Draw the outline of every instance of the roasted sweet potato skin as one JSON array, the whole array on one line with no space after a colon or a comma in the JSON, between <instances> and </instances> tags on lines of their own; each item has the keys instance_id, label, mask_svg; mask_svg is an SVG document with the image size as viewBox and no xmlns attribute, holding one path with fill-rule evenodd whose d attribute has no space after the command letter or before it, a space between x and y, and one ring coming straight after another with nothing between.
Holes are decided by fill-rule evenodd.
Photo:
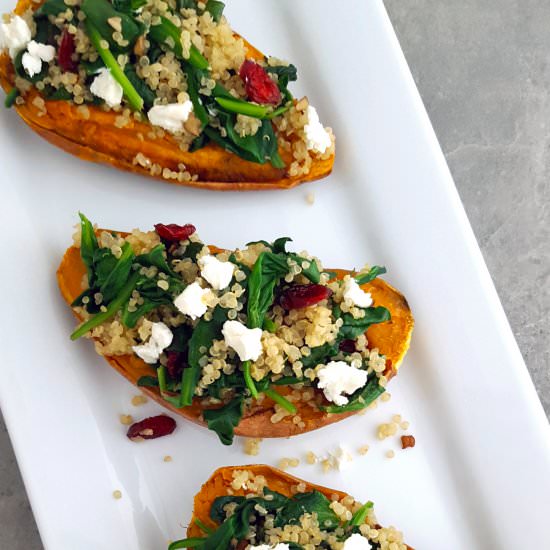
<instances>
[{"instance_id":1,"label":"roasted sweet potato skin","mask_svg":"<svg viewBox=\"0 0 550 550\"><path fill-rule=\"evenodd\" d=\"M372 326L366 333L371 347L375 347L390 360L385 373L389 380L396 374L410 343L414 322L410 309L404 296L381 279L376 279L372 282L363 286L364 290L370 292L376 305L382 305L389 309L392 317L392 321ZM316 410L301 402L297 403L297 411L306 427L301 428L292 422L292 417L287 417L276 423L272 423L270 419L274 412L274 403L266 398L261 403L248 410L235 430L236 435L251 437L286 437L314 430L341 420L356 413L329 414ZM57 271L57 278L61 294L67 303L71 304L82 291L82 281L86 272L80 256L80 249L72 245L66 252ZM150 367L135 355L105 357L109 364L136 386L138 378L151 373ZM162 398L157 388L141 388L144 393L178 415L201 425L205 425L202 416L202 409L197 398L192 406L179 409L172 406ZM350 272L343 270L330 270L337 272L340 279ZM286 393L286 388L282 387L277 390L282 394ZM214 247L210 247L212 252L221 250Z\"/></svg>"},{"instance_id":2,"label":"roasted sweet potato skin","mask_svg":"<svg viewBox=\"0 0 550 550\"><path fill-rule=\"evenodd\" d=\"M233 479L233 472L240 470L246 470L251 472L256 476L264 476L267 481L267 486L272 490L280 493L288 497L293 496L291 488L300 483L305 484L305 492L316 490L330 499L336 494L340 500L346 496L344 492L313 484L275 468L265 465L247 465L243 466L222 467L216 470L208 480L204 483L194 499L193 515L187 530L187 537L201 537L205 535L194 521L198 519L207 526L213 528L218 527L210 518L210 508L217 497L233 494L239 495L244 494L242 490L234 491L232 488L233 493L229 493ZM406 547L413 550L410 546Z\"/></svg>"},{"instance_id":3,"label":"roasted sweet potato skin","mask_svg":"<svg viewBox=\"0 0 550 550\"><path fill-rule=\"evenodd\" d=\"M88 106L89 117L85 118L81 110L68 102L45 100L46 114L42 116L41 111L33 102L37 97L41 97L36 89L32 87L24 104L15 106L19 115L33 130L49 142L82 159L110 165L123 170L150 176L149 169L134 162L136 155L140 152L152 162L176 172L182 162L190 173L199 176L197 181L180 182L153 175L156 179L176 184L221 191L283 189L291 188L301 183L325 177L330 174L334 161L334 156L325 160L314 160L310 171L306 176L290 177L284 169L277 169L268 164L262 165L246 161L214 144L210 144L195 153L182 152L175 140L168 133L164 138L148 138L151 128L149 124L132 120L126 128L118 128L114 125L117 113L104 111L92 105ZM0 83L6 92L13 88L15 79L13 63L6 53L0 56ZM36 9L43 3L30 0L19 0L14 13L21 14L30 9ZM261 59L264 55L246 41L248 58ZM287 165L291 160L287 152L281 152L281 156Z\"/></svg>"}]
</instances>

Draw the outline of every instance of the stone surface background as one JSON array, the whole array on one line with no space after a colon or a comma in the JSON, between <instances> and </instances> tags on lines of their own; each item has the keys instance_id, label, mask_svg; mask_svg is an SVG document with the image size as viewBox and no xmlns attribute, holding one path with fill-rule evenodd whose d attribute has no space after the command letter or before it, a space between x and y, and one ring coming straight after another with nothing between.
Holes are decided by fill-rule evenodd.
<instances>
[{"instance_id":1,"label":"stone surface background","mask_svg":"<svg viewBox=\"0 0 550 550\"><path fill-rule=\"evenodd\" d=\"M507 314L546 411L550 415L550 292L550 135L547 126L550 122L550 35L550 2L544 0L386 0L387 8L454 177L458 189ZM0 416L0 547L12 550L38 550L42 547L3 422Z\"/></svg>"}]
</instances>

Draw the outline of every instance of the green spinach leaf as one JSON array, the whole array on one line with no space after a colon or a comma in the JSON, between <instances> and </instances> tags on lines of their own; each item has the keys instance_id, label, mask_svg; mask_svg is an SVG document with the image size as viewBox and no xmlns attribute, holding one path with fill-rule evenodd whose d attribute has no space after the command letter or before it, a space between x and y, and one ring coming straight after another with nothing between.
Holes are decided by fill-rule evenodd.
<instances>
[{"instance_id":1,"label":"green spinach leaf","mask_svg":"<svg viewBox=\"0 0 550 550\"><path fill-rule=\"evenodd\" d=\"M46 0L34 13L34 19L46 18L50 15L56 17L61 13L66 11L70 8L64 2L64 0Z\"/></svg>"},{"instance_id":2,"label":"green spinach leaf","mask_svg":"<svg viewBox=\"0 0 550 550\"><path fill-rule=\"evenodd\" d=\"M156 100L156 95L146 83L146 82L139 77L135 69L132 65L128 64L124 69L124 73L139 95L142 97L144 105L149 110L154 104L155 98Z\"/></svg>"},{"instance_id":3,"label":"green spinach leaf","mask_svg":"<svg viewBox=\"0 0 550 550\"><path fill-rule=\"evenodd\" d=\"M381 395L385 392L385 388L379 384L378 379L376 375L371 375L365 386L361 388L351 395L347 404L342 406L332 405L326 407L322 409L329 413L341 413L361 410L367 407Z\"/></svg>"},{"instance_id":4,"label":"green spinach leaf","mask_svg":"<svg viewBox=\"0 0 550 550\"><path fill-rule=\"evenodd\" d=\"M147 0L112 0L113 7L118 11L123 12L130 15L132 14L147 4Z\"/></svg>"},{"instance_id":5,"label":"green spinach leaf","mask_svg":"<svg viewBox=\"0 0 550 550\"><path fill-rule=\"evenodd\" d=\"M387 272L386 268L382 266L373 266L368 272L357 276L355 279L358 285L362 285L372 281L379 276Z\"/></svg>"},{"instance_id":6,"label":"green spinach leaf","mask_svg":"<svg viewBox=\"0 0 550 550\"><path fill-rule=\"evenodd\" d=\"M330 501L321 493L317 491L295 495L282 509L278 511L275 521L275 527L280 527L291 524L296 524L304 513L316 513L319 524L326 530L333 530L337 528L340 522L338 517L330 507Z\"/></svg>"},{"instance_id":7,"label":"green spinach leaf","mask_svg":"<svg viewBox=\"0 0 550 550\"><path fill-rule=\"evenodd\" d=\"M136 257L136 262L146 267L153 266L157 267L161 271L174 277L178 277L177 276L168 264L166 257L166 249L164 244L159 244L146 254L142 254Z\"/></svg>"},{"instance_id":8,"label":"green spinach leaf","mask_svg":"<svg viewBox=\"0 0 550 550\"><path fill-rule=\"evenodd\" d=\"M131 49L138 36L143 33L144 27L132 17L126 13L116 10L114 6L107 0L83 0L81 10L85 13L87 20L99 32L103 39L107 41L115 51L125 51ZM109 24L109 20L114 18L120 18L123 38L129 42L128 46L122 47L113 39L114 28Z\"/></svg>"},{"instance_id":9,"label":"green spinach leaf","mask_svg":"<svg viewBox=\"0 0 550 550\"><path fill-rule=\"evenodd\" d=\"M219 22L222 16L225 7L224 3L218 0L208 0L206 4L206 11L210 13L212 17L215 22Z\"/></svg>"},{"instance_id":10,"label":"green spinach leaf","mask_svg":"<svg viewBox=\"0 0 550 550\"><path fill-rule=\"evenodd\" d=\"M239 423L242 417L243 411L243 396L238 396L221 408L205 410L203 414L204 419L207 423L209 429L216 432L221 442L225 445L231 445L234 437L234 429Z\"/></svg>"},{"instance_id":11,"label":"green spinach leaf","mask_svg":"<svg viewBox=\"0 0 550 550\"><path fill-rule=\"evenodd\" d=\"M86 267L88 276L88 283L91 288L94 283L94 257L98 247L97 239L95 234L93 226L83 213L79 213L81 233L81 242L80 249L82 261Z\"/></svg>"},{"instance_id":12,"label":"green spinach leaf","mask_svg":"<svg viewBox=\"0 0 550 550\"><path fill-rule=\"evenodd\" d=\"M132 266L134 255L133 249L127 241L122 248L122 254L110 271L101 283L100 291L103 296L103 303L108 304L120 291L128 280Z\"/></svg>"},{"instance_id":13,"label":"green spinach leaf","mask_svg":"<svg viewBox=\"0 0 550 550\"><path fill-rule=\"evenodd\" d=\"M370 307L365 309L365 316L359 319L355 319L351 314L345 313L341 315L344 323L340 329L338 336L342 339L349 339L354 340L360 335L364 333L371 325L391 320L391 315L388 309L379 305L378 307Z\"/></svg>"},{"instance_id":14,"label":"green spinach leaf","mask_svg":"<svg viewBox=\"0 0 550 550\"><path fill-rule=\"evenodd\" d=\"M139 387L157 387L159 386L159 382L157 377L147 375L139 378L136 384Z\"/></svg>"},{"instance_id":15,"label":"green spinach leaf","mask_svg":"<svg viewBox=\"0 0 550 550\"><path fill-rule=\"evenodd\" d=\"M249 328L257 328L262 327L265 316L274 299L274 290L276 286L284 276L288 273L289 269L285 256L268 252L262 252L256 261L248 280L248 298L247 309L248 321L247 323Z\"/></svg>"},{"instance_id":16,"label":"green spinach leaf","mask_svg":"<svg viewBox=\"0 0 550 550\"><path fill-rule=\"evenodd\" d=\"M189 341L189 346L187 362L189 366L184 371L182 380L181 397L181 406L187 406L191 405L198 380L201 372L200 359L204 354L200 351L202 347L210 350L213 340L221 338L221 332L223 324L227 319L225 310L218 305L214 310L211 321L207 321L202 318L197 324Z\"/></svg>"}]
</instances>

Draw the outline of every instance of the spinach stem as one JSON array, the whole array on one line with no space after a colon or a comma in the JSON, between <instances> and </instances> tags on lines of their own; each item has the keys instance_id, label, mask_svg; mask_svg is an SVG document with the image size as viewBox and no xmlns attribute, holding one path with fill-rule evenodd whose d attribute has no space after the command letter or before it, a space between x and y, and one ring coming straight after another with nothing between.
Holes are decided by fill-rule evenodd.
<instances>
[{"instance_id":1,"label":"spinach stem","mask_svg":"<svg viewBox=\"0 0 550 550\"><path fill-rule=\"evenodd\" d=\"M364 524L369 512L373 507L373 502L369 501L359 508L355 513L350 521L349 520L349 525L354 526L359 526Z\"/></svg>"},{"instance_id":2,"label":"spinach stem","mask_svg":"<svg viewBox=\"0 0 550 550\"><path fill-rule=\"evenodd\" d=\"M140 275L138 272L134 272L119 294L109 305L106 311L97 314L86 322L81 325L78 329L71 334L71 340L75 341L94 328L98 326L115 315L130 297Z\"/></svg>"},{"instance_id":3,"label":"spinach stem","mask_svg":"<svg viewBox=\"0 0 550 550\"><path fill-rule=\"evenodd\" d=\"M180 406L191 406L192 404L194 392L196 375L196 369L193 367L189 367L183 370L180 398Z\"/></svg>"},{"instance_id":4,"label":"spinach stem","mask_svg":"<svg viewBox=\"0 0 550 550\"><path fill-rule=\"evenodd\" d=\"M266 118L270 112L270 108L265 106L256 105L256 104L236 99L232 99L225 97L215 97L215 101L225 110L229 112L241 114L255 118L262 119Z\"/></svg>"},{"instance_id":5,"label":"spinach stem","mask_svg":"<svg viewBox=\"0 0 550 550\"><path fill-rule=\"evenodd\" d=\"M296 407L289 401L277 392L271 388L267 388L269 389L264 390L265 395L281 406L291 414L295 414L297 411Z\"/></svg>"},{"instance_id":6,"label":"spinach stem","mask_svg":"<svg viewBox=\"0 0 550 550\"><path fill-rule=\"evenodd\" d=\"M250 361L244 361L242 365L243 369L244 377L246 385L250 392L252 396L256 399L258 396L258 391L254 382L251 375L250 368Z\"/></svg>"},{"instance_id":7,"label":"spinach stem","mask_svg":"<svg viewBox=\"0 0 550 550\"><path fill-rule=\"evenodd\" d=\"M168 550L176 550L188 548L194 548L202 545L207 539L203 538L193 537L195 538L189 538L180 540L174 542L169 545Z\"/></svg>"},{"instance_id":8,"label":"spinach stem","mask_svg":"<svg viewBox=\"0 0 550 550\"><path fill-rule=\"evenodd\" d=\"M270 120L285 113L285 112L289 110L293 103L289 102L288 103L276 109L267 115L265 118L270 119Z\"/></svg>"},{"instance_id":9,"label":"spinach stem","mask_svg":"<svg viewBox=\"0 0 550 550\"><path fill-rule=\"evenodd\" d=\"M194 522L202 531L209 535L213 533L214 531L203 523L199 518L195 518Z\"/></svg>"},{"instance_id":10,"label":"spinach stem","mask_svg":"<svg viewBox=\"0 0 550 550\"><path fill-rule=\"evenodd\" d=\"M19 90L15 87L13 87L7 94L5 98L4 104L6 108L11 108L14 104L16 99L19 95Z\"/></svg>"},{"instance_id":11,"label":"spinach stem","mask_svg":"<svg viewBox=\"0 0 550 550\"><path fill-rule=\"evenodd\" d=\"M162 395L166 390L167 388L166 385L166 369L162 364L161 366L157 368L157 376L159 384L159 388Z\"/></svg>"},{"instance_id":12,"label":"spinach stem","mask_svg":"<svg viewBox=\"0 0 550 550\"><path fill-rule=\"evenodd\" d=\"M108 47L106 48L102 47L103 40L101 34L88 19L85 23L88 36L93 45L102 59L106 67L110 70L113 77L120 85L130 105L135 110L140 112L143 108L143 100L129 80Z\"/></svg>"},{"instance_id":13,"label":"spinach stem","mask_svg":"<svg viewBox=\"0 0 550 550\"><path fill-rule=\"evenodd\" d=\"M205 70L209 68L209 64L207 60L194 45L191 45L189 58L187 60L189 63L198 69Z\"/></svg>"}]
</instances>

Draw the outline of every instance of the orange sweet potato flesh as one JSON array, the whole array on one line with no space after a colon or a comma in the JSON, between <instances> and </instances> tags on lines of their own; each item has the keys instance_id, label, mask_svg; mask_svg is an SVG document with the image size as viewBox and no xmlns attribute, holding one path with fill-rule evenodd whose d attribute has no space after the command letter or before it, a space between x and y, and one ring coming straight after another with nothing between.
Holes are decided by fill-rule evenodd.
<instances>
[{"instance_id":1,"label":"orange sweet potato flesh","mask_svg":"<svg viewBox=\"0 0 550 550\"><path fill-rule=\"evenodd\" d=\"M248 465L244 466L223 467L218 469L212 475L202 486L199 492L194 499L193 515L187 530L187 537L204 537L204 532L196 525L195 520L200 520L207 526L213 528L218 526L210 519L210 510L215 498L231 494L240 495L246 494L241 490L233 490L233 493L229 493L233 479L233 472L241 470L252 472L256 476L264 476L267 482L267 486L270 490L275 491L289 497L293 496L291 488L300 483L305 484L305 491L309 492L315 490L321 493L331 500L332 495L337 495L340 500L345 497L346 493L310 483L280 470L266 465Z\"/></svg>"},{"instance_id":2,"label":"orange sweet potato flesh","mask_svg":"<svg viewBox=\"0 0 550 550\"><path fill-rule=\"evenodd\" d=\"M376 348L388 358L385 375L389 378L394 376L409 346L414 323L410 309L404 296L381 279L376 279L362 288L371 293L375 305L387 307L391 314L391 321L371 326L366 333L371 348ZM261 404L257 404L248 410L235 430L236 435L251 437L286 437L314 430L341 420L355 413L327 414L299 401L296 405L300 416L305 426L300 427L292 422L292 416L274 424L269 420L274 413L274 403L266 397ZM82 281L86 272L85 267L81 260L79 248L72 246L66 252L57 271L58 284L63 297L69 305L82 293ZM151 367L133 354L105 357L109 364L132 383L136 385L140 377L151 374ZM205 425L199 400L196 398L192 406L177 409L162 399L158 388L144 388L140 389L148 396L177 414L200 425ZM330 270L337 272L339 278L350 272L343 270ZM282 394L289 392L288 388L282 387L277 390ZM210 247L212 252L220 251L215 247Z\"/></svg>"},{"instance_id":3,"label":"orange sweet potato flesh","mask_svg":"<svg viewBox=\"0 0 550 550\"><path fill-rule=\"evenodd\" d=\"M51 143L82 159L105 164L124 170L150 176L149 170L132 162L139 152L153 162L177 172L179 164L183 163L191 174L199 176L197 181L181 182L164 179L160 176L152 176L161 180L180 185L224 191L240 190L289 189L301 183L325 177L331 173L335 155L325 160L315 159L308 174L301 176L289 176L285 169L274 168L268 163L262 165L244 160L214 144L209 144L202 149L192 153L181 151L176 141L167 132L166 137L151 139L147 135L152 130L149 124L132 120L126 128L115 127L116 112L106 112L92 105L88 106L90 117L85 119L76 106L66 101L45 100L47 114L39 116L40 110L32 102L41 95L33 87L26 97L25 104L14 106L22 119L37 133ZM0 58L0 83L6 92L14 87L14 68L10 58L5 52ZM14 12L22 15L28 8L37 9L41 3L30 0L19 0ZM264 57L261 52L245 41L248 58L260 59ZM289 165L292 160L288 152L280 151L284 163Z\"/></svg>"}]
</instances>

